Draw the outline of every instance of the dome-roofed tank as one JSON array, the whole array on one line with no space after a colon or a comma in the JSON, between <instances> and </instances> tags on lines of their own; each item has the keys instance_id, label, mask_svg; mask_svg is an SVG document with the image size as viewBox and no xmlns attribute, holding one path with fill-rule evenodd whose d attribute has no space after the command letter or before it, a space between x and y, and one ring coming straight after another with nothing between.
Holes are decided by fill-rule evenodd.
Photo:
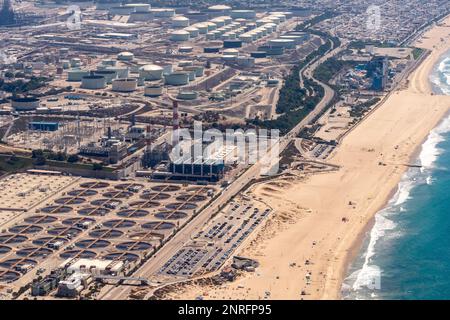
<instances>
[{"instance_id":1,"label":"dome-roofed tank","mask_svg":"<svg viewBox=\"0 0 450 320\"><path fill-rule=\"evenodd\" d=\"M150 65L145 65L140 68L139 69L139 74L144 80L149 81L159 80L162 79L164 68L160 66L152 64L148 64Z\"/></svg>"}]
</instances>

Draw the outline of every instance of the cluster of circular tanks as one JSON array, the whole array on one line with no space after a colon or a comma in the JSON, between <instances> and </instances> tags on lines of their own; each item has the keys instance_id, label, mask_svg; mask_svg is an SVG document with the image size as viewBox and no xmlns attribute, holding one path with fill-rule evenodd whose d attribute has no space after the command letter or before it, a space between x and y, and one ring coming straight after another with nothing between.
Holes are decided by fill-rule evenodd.
<instances>
[{"instance_id":1,"label":"cluster of circular tanks","mask_svg":"<svg viewBox=\"0 0 450 320\"><path fill-rule=\"evenodd\" d=\"M194 187L184 190L179 185L156 185L144 190L144 185L133 183L122 183L113 186L106 182L85 182L56 199L53 204L44 207L17 224L0 234L0 282L11 282L16 280L42 260L52 255L61 259L76 258L100 258L118 260L137 261L160 245L161 241L178 226L178 221L189 217L186 211L196 209L199 203L207 200L208 187ZM136 194L138 199L127 201Z\"/></svg>"}]
</instances>

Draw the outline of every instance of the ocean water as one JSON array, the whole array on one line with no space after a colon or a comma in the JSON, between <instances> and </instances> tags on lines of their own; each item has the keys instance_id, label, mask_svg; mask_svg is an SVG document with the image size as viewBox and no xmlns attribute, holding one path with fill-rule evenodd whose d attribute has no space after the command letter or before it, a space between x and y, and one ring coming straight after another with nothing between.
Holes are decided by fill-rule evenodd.
<instances>
[{"instance_id":1,"label":"ocean water","mask_svg":"<svg viewBox=\"0 0 450 320\"><path fill-rule=\"evenodd\" d=\"M342 295L344 299L450 299L450 115L432 130L423 145L415 163L422 164L422 168L412 168L406 172L398 186L397 191L385 208L376 214L374 226L367 236L357 259L352 263L342 287ZM437 93L450 95L450 51L437 65L430 79Z\"/></svg>"}]
</instances>

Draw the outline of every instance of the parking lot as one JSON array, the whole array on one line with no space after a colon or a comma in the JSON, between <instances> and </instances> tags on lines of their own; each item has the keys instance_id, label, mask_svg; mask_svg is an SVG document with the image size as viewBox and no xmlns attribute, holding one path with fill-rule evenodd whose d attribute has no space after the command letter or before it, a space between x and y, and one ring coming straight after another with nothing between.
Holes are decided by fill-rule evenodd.
<instances>
[{"instance_id":1,"label":"parking lot","mask_svg":"<svg viewBox=\"0 0 450 320\"><path fill-rule=\"evenodd\" d=\"M218 270L230 257L236 250L239 246L263 221L272 210L264 207L257 207L248 203L238 203L234 202L229 205L204 227L201 231L194 235L190 241L165 263L158 273L162 275L174 277L191 277Z\"/></svg>"}]
</instances>

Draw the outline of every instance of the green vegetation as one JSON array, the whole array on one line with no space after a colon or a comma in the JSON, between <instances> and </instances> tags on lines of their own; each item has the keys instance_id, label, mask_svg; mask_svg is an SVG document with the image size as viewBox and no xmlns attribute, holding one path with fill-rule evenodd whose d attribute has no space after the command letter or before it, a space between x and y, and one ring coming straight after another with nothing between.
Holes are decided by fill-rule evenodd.
<instances>
[{"instance_id":1,"label":"green vegetation","mask_svg":"<svg viewBox=\"0 0 450 320\"><path fill-rule=\"evenodd\" d=\"M277 119L269 120L254 119L249 122L259 127L270 129L279 129L282 134L286 134L309 114L316 106L320 102L324 95L324 89L314 80L305 78L303 82L304 88L300 88L300 71L309 64L319 57L323 56L330 50L340 45L340 40L335 37L331 37L327 34L316 30L311 30L310 32L326 39L325 43L316 50L310 54L292 69L290 73L284 80L284 85L280 91L279 98L276 109L277 113L281 114Z\"/></svg>"},{"instance_id":2,"label":"green vegetation","mask_svg":"<svg viewBox=\"0 0 450 320\"><path fill-rule=\"evenodd\" d=\"M23 94L28 92L42 87L46 85L49 79L45 77L36 77L32 76L28 81L21 79L6 83L4 79L0 79L0 90L3 91L9 92L13 94Z\"/></svg>"},{"instance_id":3,"label":"green vegetation","mask_svg":"<svg viewBox=\"0 0 450 320\"><path fill-rule=\"evenodd\" d=\"M33 167L32 166L32 159L28 158L19 157L15 155L0 155L0 171L9 172L13 172Z\"/></svg>"},{"instance_id":4,"label":"green vegetation","mask_svg":"<svg viewBox=\"0 0 450 320\"><path fill-rule=\"evenodd\" d=\"M418 60L421 56L423 54L424 50L420 48L414 48L412 52L413 58L414 60Z\"/></svg>"},{"instance_id":5,"label":"green vegetation","mask_svg":"<svg viewBox=\"0 0 450 320\"><path fill-rule=\"evenodd\" d=\"M359 118L363 116L369 111L370 107L371 107L380 101L380 98L374 98L372 99L367 101L363 103L353 106L352 107L350 111L350 116L352 117Z\"/></svg>"},{"instance_id":6,"label":"green vegetation","mask_svg":"<svg viewBox=\"0 0 450 320\"><path fill-rule=\"evenodd\" d=\"M356 49L360 50L365 48L366 45L372 45L376 47L383 48L388 48L397 47L397 45L393 44L394 43L375 41L369 41L357 40L349 43L347 48L350 49Z\"/></svg>"},{"instance_id":7,"label":"green vegetation","mask_svg":"<svg viewBox=\"0 0 450 320\"><path fill-rule=\"evenodd\" d=\"M296 30L299 31L305 31L315 25L325 20L330 19L339 15L339 12L329 11L324 12L324 13L302 23L296 26Z\"/></svg>"}]
</instances>

